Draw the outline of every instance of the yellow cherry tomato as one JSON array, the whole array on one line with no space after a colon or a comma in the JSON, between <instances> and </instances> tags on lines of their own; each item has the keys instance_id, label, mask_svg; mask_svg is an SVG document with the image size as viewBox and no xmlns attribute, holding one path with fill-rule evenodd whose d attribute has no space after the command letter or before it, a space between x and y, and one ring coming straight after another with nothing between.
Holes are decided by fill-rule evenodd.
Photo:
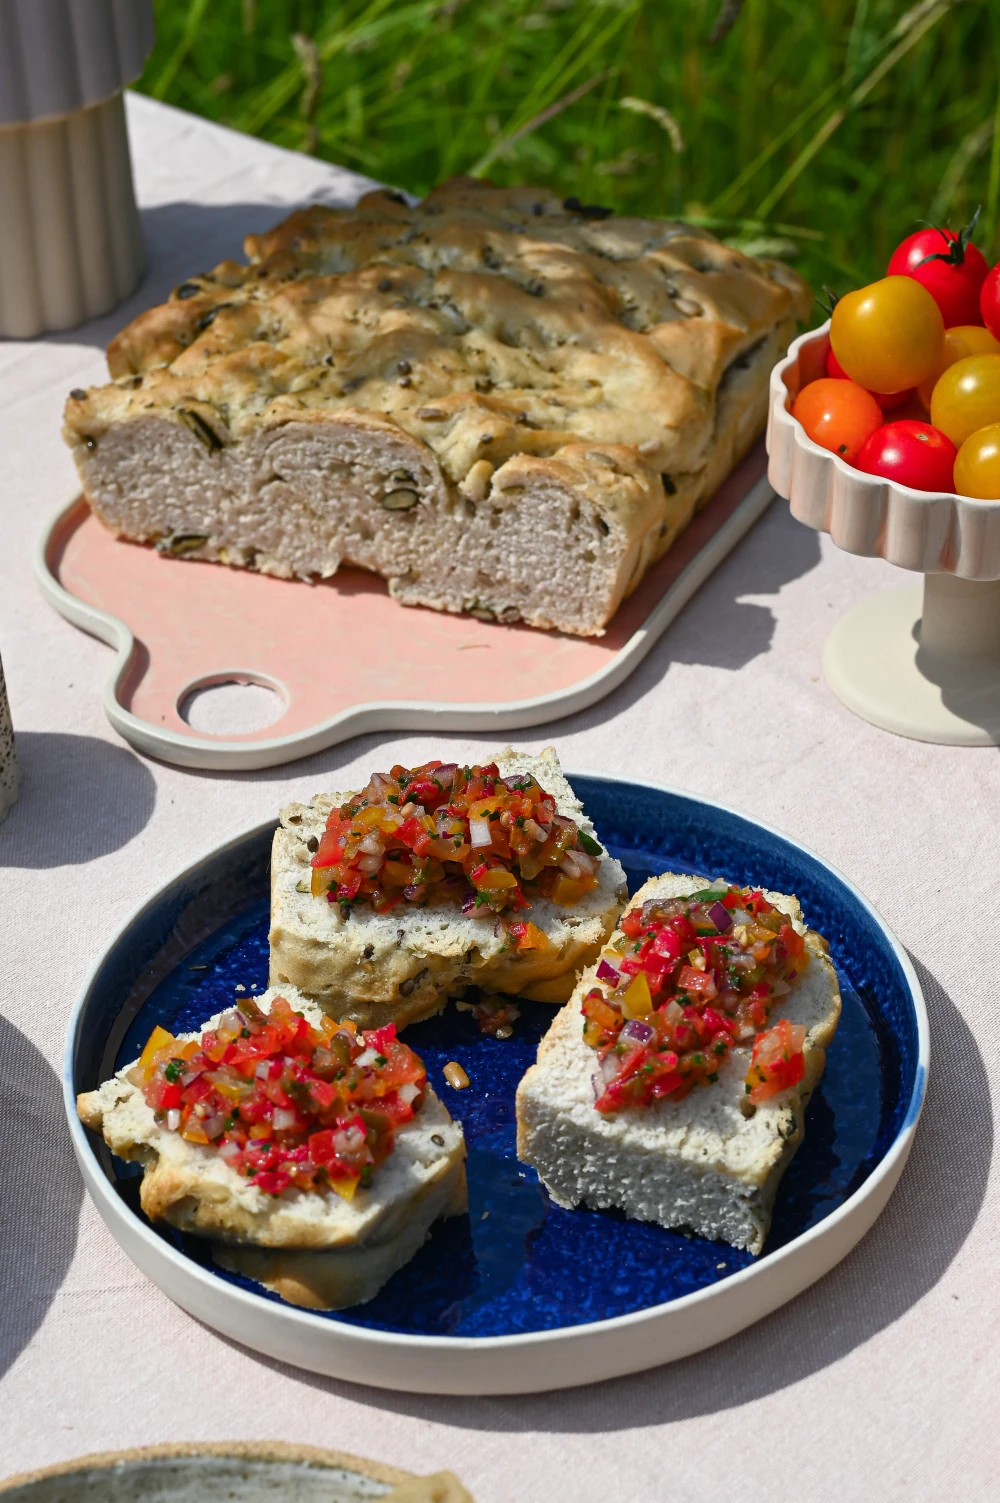
<instances>
[{"instance_id":1,"label":"yellow cherry tomato","mask_svg":"<svg viewBox=\"0 0 1000 1503\"><path fill-rule=\"evenodd\" d=\"M932 392L930 412L932 424L943 432L959 447L977 430L989 424L1000 422L1000 353L965 357L949 366L940 377Z\"/></svg>"},{"instance_id":2,"label":"yellow cherry tomato","mask_svg":"<svg viewBox=\"0 0 1000 1503\"><path fill-rule=\"evenodd\" d=\"M917 386L931 374L938 360L944 335L943 318L935 300L922 285L909 276L890 276L842 297L834 307L829 336L836 359L851 379L870 391L891 394Z\"/></svg>"},{"instance_id":3,"label":"yellow cherry tomato","mask_svg":"<svg viewBox=\"0 0 1000 1503\"><path fill-rule=\"evenodd\" d=\"M960 325L946 329L939 357L934 370L919 386L918 395L929 412L933 388L943 371L960 359L981 354L1000 354L1000 341L987 329L980 325Z\"/></svg>"},{"instance_id":4,"label":"yellow cherry tomato","mask_svg":"<svg viewBox=\"0 0 1000 1503\"><path fill-rule=\"evenodd\" d=\"M982 427L969 436L959 449L954 468L954 484L956 492L961 495L988 500L1000 499L1000 422Z\"/></svg>"}]
</instances>

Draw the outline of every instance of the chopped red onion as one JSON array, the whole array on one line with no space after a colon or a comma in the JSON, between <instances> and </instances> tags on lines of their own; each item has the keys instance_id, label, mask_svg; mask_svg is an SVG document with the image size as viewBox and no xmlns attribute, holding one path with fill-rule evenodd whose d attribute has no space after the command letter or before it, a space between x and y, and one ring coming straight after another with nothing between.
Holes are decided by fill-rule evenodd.
<instances>
[{"instance_id":1,"label":"chopped red onion","mask_svg":"<svg viewBox=\"0 0 1000 1503\"><path fill-rule=\"evenodd\" d=\"M432 779L437 782L443 787L449 787L453 784L455 774L458 768L458 764L444 764L431 774Z\"/></svg>"},{"instance_id":2,"label":"chopped red onion","mask_svg":"<svg viewBox=\"0 0 1000 1503\"><path fill-rule=\"evenodd\" d=\"M707 911L708 916L720 933L728 932L732 925L732 920L729 911L721 901L715 901Z\"/></svg>"},{"instance_id":3,"label":"chopped red onion","mask_svg":"<svg viewBox=\"0 0 1000 1503\"><path fill-rule=\"evenodd\" d=\"M477 893L470 891L463 898L461 910L464 916L475 910Z\"/></svg>"},{"instance_id":4,"label":"chopped red onion","mask_svg":"<svg viewBox=\"0 0 1000 1503\"><path fill-rule=\"evenodd\" d=\"M616 986L620 979L620 973L612 966L607 961L602 958L598 966L596 973L596 979L607 982L612 986Z\"/></svg>"},{"instance_id":5,"label":"chopped red onion","mask_svg":"<svg viewBox=\"0 0 1000 1503\"><path fill-rule=\"evenodd\" d=\"M295 1110L275 1108L272 1119L272 1124L275 1131L282 1131L289 1130L295 1127L297 1120Z\"/></svg>"},{"instance_id":6,"label":"chopped red onion","mask_svg":"<svg viewBox=\"0 0 1000 1503\"><path fill-rule=\"evenodd\" d=\"M626 1023L621 1032L621 1037L629 1039L639 1044L646 1044L653 1038L655 1030L652 1026L638 1019L633 1019Z\"/></svg>"},{"instance_id":7,"label":"chopped red onion","mask_svg":"<svg viewBox=\"0 0 1000 1503\"><path fill-rule=\"evenodd\" d=\"M592 1078L592 1085L595 1101L599 1100L604 1093L606 1083L600 1069L596 1069L593 1073Z\"/></svg>"},{"instance_id":8,"label":"chopped red onion","mask_svg":"<svg viewBox=\"0 0 1000 1503\"><path fill-rule=\"evenodd\" d=\"M612 1053L606 1056L600 1063L600 1071L602 1078L605 1083L610 1083L617 1075L620 1063L618 1057Z\"/></svg>"}]
</instances>

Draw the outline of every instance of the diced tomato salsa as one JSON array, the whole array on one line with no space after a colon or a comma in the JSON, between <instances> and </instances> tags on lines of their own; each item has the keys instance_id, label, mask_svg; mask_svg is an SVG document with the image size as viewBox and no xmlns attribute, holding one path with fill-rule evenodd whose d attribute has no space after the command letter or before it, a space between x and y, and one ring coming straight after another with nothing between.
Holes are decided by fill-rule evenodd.
<instances>
[{"instance_id":1,"label":"diced tomato salsa","mask_svg":"<svg viewBox=\"0 0 1000 1503\"><path fill-rule=\"evenodd\" d=\"M418 906L448 902L460 904L463 913L516 915L540 895L568 907L597 886L602 847L571 818L558 814L555 801L529 773L502 777L496 764L466 767L432 761L410 770L396 764L388 774L375 773L364 790L332 813L312 861L312 893L339 904L365 903L382 913L406 902ZM519 949L543 948L549 941L534 924L513 923L510 934Z\"/></svg>"},{"instance_id":2,"label":"diced tomato salsa","mask_svg":"<svg viewBox=\"0 0 1000 1503\"><path fill-rule=\"evenodd\" d=\"M607 1113L631 1106L646 1107L659 1098L683 1099L695 1086L714 1082L734 1043L754 1042L753 1059L745 1090L754 1105L800 1081L804 1072L803 1043L806 1031L782 1021L766 1033L771 1009L810 962L803 938L756 888L709 889L681 899L650 901L624 915L596 970L596 984L583 999L584 1040L599 1055L594 1084L597 1110Z\"/></svg>"},{"instance_id":3,"label":"diced tomato salsa","mask_svg":"<svg viewBox=\"0 0 1000 1503\"><path fill-rule=\"evenodd\" d=\"M278 1195L290 1186L307 1191L331 1187L348 1200L360 1185L367 1185L376 1167L392 1152L396 1127L411 1120L422 1104L426 1082L424 1063L396 1037L394 1024L360 1033L353 1023L324 1019L316 1029L283 998L276 998L267 1014L251 999L242 999L197 1040L182 1041L158 1026L128 1078L140 1088L162 1125L190 1142L213 1147L229 1165L267 1194Z\"/></svg>"}]
</instances>

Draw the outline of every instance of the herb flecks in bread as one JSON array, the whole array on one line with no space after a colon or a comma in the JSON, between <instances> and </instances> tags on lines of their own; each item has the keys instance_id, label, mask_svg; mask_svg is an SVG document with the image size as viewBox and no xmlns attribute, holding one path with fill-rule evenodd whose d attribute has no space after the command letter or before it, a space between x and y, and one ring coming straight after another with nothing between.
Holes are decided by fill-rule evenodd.
<instances>
[{"instance_id":1,"label":"herb flecks in bread","mask_svg":"<svg viewBox=\"0 0 1000 1503\"><path fill-rule=\"evenodd\" d=\"M765 421L768 375L812 301L804 282L780 263L754 260L683 224L637 219L591 220L544 189L504 189L457 178L412 207L388 191L369 194L352 210L315 206L246 241L247 265L227 262L182 284L167 302L130 323L108 349L113 383L69 398L65 429L93 509L117 534L187 558L207 558L287 577L330 577L345 563L377 571L401 601L586 634L600 633L618 605L752 443Z\"/></svg>"},{"instance_id":2,"label":"herb flecks in bread","mask_svg":"<svg viewBox=\"0 0 1000 1503\"><path fill-rule=\"evenodd\" d=\"M401 889L410 894L380 913L368 901L343 903L313 894L314 868L330 816L359 796L342 793L315 796L310 804L292 804L283 811L272 849L271 985L292 984L339 1018L350 1018L366 1028L392 1020L400 1027L438 1011L449 997L470 985L557 1003L569 997L578 969L595 958L614 925L626 894L623 868L604 849L550 747L536 757L508 749L489 759L503 778L527 783L548 795L558 817L546 822L549 833L541 844L529 834L530 849L514 863L504 863L490 842L491 859L500 863L486 871L518 870L517 890L530 896L530 908L495 912L490 900L476 905L479 895L497 902L514 888L479 889L461 867L453 896L442 886L434 903L425 907L419 883ZM594 863L585 883L559 866L543 864L531 879L523 880L523 863L545 846L555 828L573 836L559 860ZM563 878L576 885L571 904L559 903L554 886ZM551 897L537 890L542 870L553 889ZM470 827L469 872L479 869L471 848L471 820L460 817ZM503 830L502 821L489 821L490 829ZM462 908L471 893L473 900L467 913Z\"/></svg>"},{"instance_id":3,"label":"herb flecks in bread","mask_svg":"<svg viewBox=\"0 0 1000 1503\"><path fill-rule=\"evenodd\" d=\"M840 1014L840 992L824 939L804 925L795 898L765 891L761 899L783 919L767 949L781 943L786 953L775 966L751 952L765 941L752 934L746 952L764 969L754 985L694 965L694 957L719 946L706 932L653 989L672 1013L650 1022L648 1010L635 1020L645 1025L620 1038L632 1021L611 1020L637 981L601 986L601 967L621 974L623 957L647 958L630 947L643 934L642 914L693 907L698 917L731 890L727 883L665 873L649 881L632 900L610 952L584 976L539 1046L537 1061L517 1088L518 1156L533 1165L558 1205L622 1209L629 1216L695 1232L759 1253L768 1232L777 1184L803 1136L805 1107L822 1074ZM699 971L717 988L713 999L687 985L680 1019L672 1011L685 965ZM779 937L785 924L802 943L807 966L787 964L797 941ZM622 987L619 1003L601 1002L611 1016L585 1002L596 992L612 997ZM711 887L719 897L695 906L689 899ZM676 1039L678 1024L706 1037ZM656 971L639 969L647 986ZM763 981L769 994L752 996ZM773 1036L780 1047L759 1046Z\"/></svg>"},{"instance_id":4,"label":"herb flecks in bread","mask_svg":"<svg viewBox=\"0 0 1000 1503\"><path fill-rule=\"evenodd\" d=\"M372 1298L382 1284L418 1250L435 1218L465 1209L464 1142L462 1132L427 1083L422 1062L387 1029L361 1036L349 1025L336 1025L313 1005L284 988L283 995L267 993L257 1002L246 999L210 1022L200 1034L174 1037L158 1027L139 1060L78 1100L78 1111L86 1126L102 1133L112 1152L145 1166L139 1201L148 1217L217 1241L216 1260L273 1288L295 1303L334 1308Z\"/></svg>"}]
</instances>

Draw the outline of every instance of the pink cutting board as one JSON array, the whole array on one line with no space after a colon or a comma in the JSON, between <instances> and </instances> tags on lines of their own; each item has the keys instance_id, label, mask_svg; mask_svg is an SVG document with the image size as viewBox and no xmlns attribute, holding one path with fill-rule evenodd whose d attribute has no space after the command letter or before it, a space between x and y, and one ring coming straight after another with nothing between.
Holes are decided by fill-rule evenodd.
<instances>
[{"instance_id":1,"label":"pink cutting board","mask_svg":"<svg viewBox=\"0 0 1000 1503\"><path fill-rule=\"evenodd\" d=\"M587 639L403 606L391 599L382 578L350 568L319 584L285 581L210 563L177 560L113 538L79 496L55 518L43 540L37 572L43 591L63 616L118 648L118 662L103 699L114 728L143 753L194 768L255 768L291 761L365 730L434 727L444 730L507 729L540 723L576 711L604 696L631 672L679 610L774 498L764 478L766 458L762 441L738 466L693 523L620 608L603 637ZM261 683L278 691L287 706L276 723L244 735L218 738L194 730L179 713L186 698L197 687L228 681Z\"/></svg>"}]
</instances>

